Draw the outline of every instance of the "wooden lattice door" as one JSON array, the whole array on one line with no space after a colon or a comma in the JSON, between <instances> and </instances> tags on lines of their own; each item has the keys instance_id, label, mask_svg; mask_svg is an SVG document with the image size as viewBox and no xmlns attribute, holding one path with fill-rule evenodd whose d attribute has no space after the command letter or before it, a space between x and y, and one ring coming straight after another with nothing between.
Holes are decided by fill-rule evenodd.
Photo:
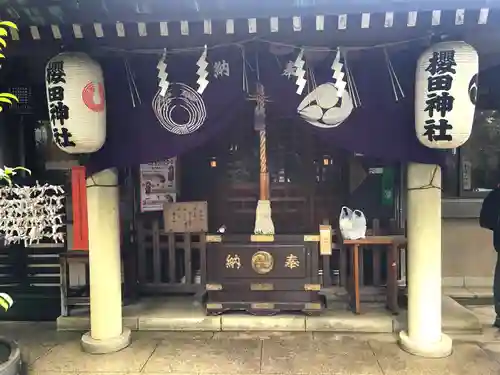
<instances>
[{"instance_id":1,"label":"wooden lattice door","mask_svg":"<svg viewBox=\"0 0 500 375\"><path fill-rule=\"evenodd\" d=\"M344 200L347 189L345 174L345 156L342 152L333 150L320 143L322 139L304 126L283 119L269 122L267 127L268 137L267 147L270 178L270 192L274 225L278 234L289 234L315 232L324 220L334 220ZM258 137L250 126L229 134L228 138L213 148L214 158L218 161L215 182L216 187L209 203L210 210L215 210L212 216L218 226L225 225L229 233L252 233L254 228L255 212L259 191L259 172Z\"/></svg>"}]
</instances>

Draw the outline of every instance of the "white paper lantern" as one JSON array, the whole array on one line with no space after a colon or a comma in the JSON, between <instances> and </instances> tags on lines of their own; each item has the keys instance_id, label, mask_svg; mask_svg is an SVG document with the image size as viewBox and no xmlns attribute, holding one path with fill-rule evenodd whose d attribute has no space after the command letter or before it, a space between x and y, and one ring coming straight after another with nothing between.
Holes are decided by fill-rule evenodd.
<instances>
[{"instance_id":1,"label":"white paper lantern","mask_svg":"<svg viewBox=\"0 0 500 375\"><path fill-rule=\"evenodd\" d=\"M469 138L471 133L477 96L477 80L479 65L478 54L474 48L462 41L453 41L437 43L424 52L418 60L416 76L415 99L415 126L417 138L425 147L441 149L454 149L464 144Z\"/></svg>"},{"instance_id":2,"label":"white paper lantern","mask_svg":"<svg viewBox=\"0 0 500 375\"><path fill-rule=\"evenodd\" d=\"M96 152L103 146L106 136L106 108L103 73L99 64L84 53L61 53L48 61L45 72L45 77L49 117L54 141L61 150L70 154L89 153Z\"/></svg>"}]
</instances>

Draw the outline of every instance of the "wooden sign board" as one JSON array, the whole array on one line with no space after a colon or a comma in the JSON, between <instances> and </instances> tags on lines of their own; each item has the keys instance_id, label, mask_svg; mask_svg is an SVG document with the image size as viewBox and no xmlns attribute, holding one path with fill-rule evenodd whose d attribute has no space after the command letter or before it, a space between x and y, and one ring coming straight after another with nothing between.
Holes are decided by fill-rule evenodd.
<instances>
[{"instance_id":1,"label":"wooden sign board","mask_svg":"<svg viewBox=\"0 0 500 375\"><path fill-rule=\"evenodd\" d=\"M320 255L331 255L332 253L332 229L330 225L320 225Z\"/></svg>"},{"instance_id":2,"label":"wooden sign board","mask_svg":"<svg viewBox=\"0 0 500 375\"><path fill-rule=\"evenodd\" d=\"M206 201L200 201L198 202L190 202L168 203L164 204L164 220L165 232L174 233L197 233L201 232L205 233L208 232L208 206Z\"/></svg>"}]
</instances>

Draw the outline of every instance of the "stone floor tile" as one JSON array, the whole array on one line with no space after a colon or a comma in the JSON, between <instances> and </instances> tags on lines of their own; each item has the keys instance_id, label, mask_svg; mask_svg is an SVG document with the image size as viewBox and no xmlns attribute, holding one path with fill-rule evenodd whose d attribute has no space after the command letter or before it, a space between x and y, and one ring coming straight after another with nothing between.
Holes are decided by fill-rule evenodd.
<instances>
[{"instance_id":1,"label":"stone floor tile","mask_svg":"<svg viewBox=\"0 0 500 375\"><path fill-rule=\"evenodd\" d=\"M64 371L60 372L48 371L40 371L33 369L29 369L27 373L23 373L23 375L144 375L144 373L138 372L80 372ZM166 373L150 373L147 375L163 375ZM192 374L174 374L177 375L194 375Z\"/></svg>"},{"instance_id":2,"label":"stone floor tile","mask_svg":"<svg viewBox=\"0 0 500 375\"><path fill-rule=\"evenodd\" d=\"M285 332L281 331L267 332L257 332L253 331L235 332L227 331L229 332L216 332L213 337L214 340L230 339L233 340L247 340L251 339L260 340L276 339L287 340L309 340L313 338L312 333L310 332Z\"/></svg>"},{"instance_id":3,"label":"stone floor tile","mask_svg":"<svg viewBox=\"0 0 500 375\"><path fill-rule=\"evenodd\" d=\"M370 334L354 333L346 333L324 332L313 332L313 339L324 342L334 341L338 341L344 339L354 339L364 341L372 340L384 342L390 342L394 343L397 342L397 335L393 333L374 333Z\"/></svg>"},{"instance_id":4,"label":"stone floor tile","mask_svg":"<svg viewBox=\"0 0 500 375\"><path fill-rule=\"evenodd\" d=\"M46 355L35 361L31 367L33 370L41 372L50 372L54 374L62 373L66 372L71 373L94 373L98 374L102 372L140 372L153 352L159 341L148 339L133 339L131 345L120 352L103 355L93 355L83 352L80 344L80 340L75 340L55 346Z\"/></svg>"},{"instance_id":5,"label":"stone floor tile","mask_svg":"<svg viewBox=\"0 0 500 375\"><path fill-rule=\"evenodd\" d=\"M378 375L382 374L372 351L367 342L348 338L342 338L338 340L330 340L326 342L318 340L263 340L263 348L261 373L266 374L329 374Z\"/></svg>"},{"instance_id":6,"label":"stone floor tile","mask_svg":"<svg viewBox=\"0 0 500 375\"><path fill-rule=\"evenodd\" d=\"M496 362L483 350L478 345L471 343L455 343L452 355L446 358L440 359L433 359L423 358L411 355L401 350L397 344L385 343L374 341L368 342L372 348L379 363L385 375L462 375L466 374L483 375L495 375L500 373L500 364Z\"/></svg>"},{"instance_id":7,"label":"stone floor tile","mask_svg":"<svg viewBox=\"0 0 500 375\"><path fill-rule=\"evenodd\" d=\"M146 365L143 371L147 373L161 372L168 373L194 373L233 374L259 374L262 340L179 340L171 341L165 340L159 344L155 351Z\"/></svg>"},{"instance_id":8,"label":"stone floor tile","mask_svg":"<svg viewBox=\"0 0 500 375\"><path fill-rule=\"evenodd\" d=\"M33 323L13 323L11 327L0 326L0 331L3 336L16 341L20 347L22 356L23 362L29 365L33 364L35 361L49 353L56 345L80 340L81 334L73 332L66 332L62 333L55 330L52 325L50 326L43 324L38 325Z\"/></svg>"},{"instance_id":9,"label":"stone floor tile","mask_svg":"<svg viewBox=\"0 0 500 375\"><path fill-rule=\"evenodd\" d=\"M171 340L173 341L178 340L211 340L214 336L214 332L193 331L189 332L165 331L138 331L132 333L132 337L138 339L149 339L158 341Z\"/></svg>"}]
</instances>

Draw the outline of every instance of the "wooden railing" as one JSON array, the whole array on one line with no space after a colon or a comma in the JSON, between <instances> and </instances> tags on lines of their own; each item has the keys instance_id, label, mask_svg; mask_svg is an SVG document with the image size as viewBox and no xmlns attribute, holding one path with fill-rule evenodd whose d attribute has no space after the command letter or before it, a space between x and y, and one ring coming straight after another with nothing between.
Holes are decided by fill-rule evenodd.
<instances>
[{"instance_id":1,"label":"wooden railing","mask_svg":"<svg viewBox=\"0 0 500 375\"><path fill-rule=\"evenodd\" d=\"M206 252L205 233L166 233L163 229L162 220L158 218L144 218L139 221L137 241L138 247L138 282L139 292L148 293L196 293L203 288L201 271L205 262Z\"/></svg>"},{"instance_id":2,"label":"wooden railing","mask_svg":"<svg viewBox=\"0 0 500 375\"><path fill-rule=\"evenodd\" d=\"M135 245L127 252L135 256L126 257L123 253L124 269L127 289L135 292L134 287L137 286L137 292L144 294L195 294L203 291L205 277L201 273L206 260L206 239L204 233L168 233L164 231L161 216L145 215L138 220L137 227L137 235ZM349 252L342 246L334 232L332 255L321 256L320 262L323 273L323 287L339 286L347 287L350 278L352 262L349 256ZM373 246L362 249L359 259L360 279L360 285L383 286L386 281L387 269L385 260L386 249ZM367 233L369 235L379 235L400 234L394 229L380 230L379 220L373 220Z\"/></svg>"}]
</instances>

